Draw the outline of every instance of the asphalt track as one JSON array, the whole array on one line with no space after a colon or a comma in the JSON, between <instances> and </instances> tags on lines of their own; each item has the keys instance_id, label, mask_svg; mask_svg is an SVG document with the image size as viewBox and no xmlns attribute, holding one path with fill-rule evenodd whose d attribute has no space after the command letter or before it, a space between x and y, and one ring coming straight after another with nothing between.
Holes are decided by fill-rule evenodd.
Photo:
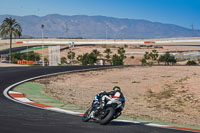
<instances>
[{"instance_id":1,"label":"asphalt track","mask_svg":"<svg viewBox=\"0 0 200 133\"><path fill-rule=\"evenodd\" d=\"M28 49L27 48L27 46L21 46L23 47L18 47L12 48L12 52L16 52L24 50ZM9 49L5 49L5 50L0 51L0 54L8 54L9 53ZM28 48L30 48L42 46L43 45L40 45L36 46L28 46Z\"/></svg>"},{"instance_id":2,"label":"asphalt track","mask_svg":"<svg viewBox=\"0 0 200 133\"><path fill-rule=\"evenodd\" d=\"M9 86L15 83L32 77L58 72L84 69L88 68L101 67L99 66L76 66L72 67L68 66L69 67L14 67L10 68L8 67L4 68L0 68L0 92L1 90L0 97L0 133L190 133L186 131L184 131L153 127L122 122L111 122L109 125L103 126L93 122L85 123L81 121L81 117L64 114L45 110L40 109L32 107L17 103L8 99L3 95L3 91Z\"/></svg>"}]
</instances>

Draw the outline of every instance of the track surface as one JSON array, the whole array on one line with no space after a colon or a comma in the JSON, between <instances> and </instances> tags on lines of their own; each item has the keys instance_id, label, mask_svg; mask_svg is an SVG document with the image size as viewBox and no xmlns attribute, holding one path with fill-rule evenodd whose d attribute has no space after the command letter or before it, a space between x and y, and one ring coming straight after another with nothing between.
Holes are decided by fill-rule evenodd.
<instances>
[{"instance_id":1,"label":"track surface","mask_svg":"<svg viewBox=\"0 0 200 133\"><path fill-rule=\"evenodd\" d=\"M72 67L24 67L0 68L0 127L0 133L79 133L77 132L84 133L125 133L129 132L130 133L186 133L186 131L181 131L161 128L151 127L146 126L127 123L119 122L113 122L109 125L103 126L93 122L85 123L81 121L81 117L75 116L59 113L43 110L27 106L22 104L16 103L6 98L3 94L4 89L13 84L22 80L33 77L46 74L58 72L74 70L89 68L89 67L78 66ZM92 67L98 67L97 65Z\"/></svg>"},{"instance_id":2,"label":"track surface","mask_svg":"<svg viewBox=\"0 0 200 133\"><path fill-rule=\"evenodd\" d=\"M17 47L12 48L12 52L19 52L23 50L26 50L28 47L28 49L36 47L41 47L42 45L33 45L31 46L27 46L29 47L25 46ZM2 50L0 50L0 54L9 54L9 47L8 49ZM95 46L95 44L84 44L80 45L75 45L75 47L90 46ZM59 49L62 51L62 50L69 49L69 47L67 47ZM43 45L45 46L55 46L53 45ZM68 46L66 45L59 45L62 46ZM31 49L29 52L32 51Z\"/></svg>"},{"instance_id":3,"label":"track surface","mask_svg":"<svg viewBox=\"0 0 200 133\"><path fill-rule=\"evenodd\" d=\"M27 48L27 46L21 46L23 47L18 47L12 48L12 52L16 52L24 50L28 49ZM0 54L8 54L9 53L9 49L5 49L5 50L0 51ZM42 46L43 45L40 45L36 46L28 46L28 48L30 48Z\"/></svg>"}]
</instances>

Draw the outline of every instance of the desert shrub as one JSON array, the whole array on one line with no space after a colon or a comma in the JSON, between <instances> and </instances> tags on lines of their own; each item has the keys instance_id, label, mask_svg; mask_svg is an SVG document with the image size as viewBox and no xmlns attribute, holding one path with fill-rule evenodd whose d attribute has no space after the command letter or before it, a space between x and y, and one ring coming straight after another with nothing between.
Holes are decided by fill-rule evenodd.
<instances>
[{"instance_id":1,"label":"desert shrub","mask_svg":"<svg viewBox=\"0 0 200 133\"><path fill-rule=\"evenodd\" d=\"M176 63L177 62L175 56L169 54L169 52L164 53L166 54L160 56L158 60L160 62L165 62L165 64L170 65L168 64L172 64L172 65Z\"/></svg>"},{"instance_id":2,"label":"desert shrub","mask_svg":"<svg viewBox=\"0 0 200 133\"><path fill-rule=\"evenodd\" d=\"M179 62L186 61L188 59L182 58L177 58L177 60L176 58L177 62Z\"/></svg>"},{"instance_id":3,"label":"desert shrub","mask_svg":"<svg viewBox=\"0 0 200 133\"><path fill-rule=\"evenodd\" d=\"M49 62L48 58L46 57L44 57L44 61L46 65L47 62Z\"/></svg>"},{"instance_id":4,"label":"desert shrub","mask_svg":"<svg viewBox=\"0 0 200 133\"><path fill-rule=\"evenodd\" d=\"M112 52L110 48L105 48L107 49L103 52L105 53L106 53L105 59L106 58L108 60L109 60L111 56L110 55Z\"/></svg>"},{"instance_id":5,"label":"desert shrub","mask_svg":"<svg viewBox=\"0 0 200 133\"><path fill-rule=\"evenodd\" d=\"M118 54L119 54L121 59L123 60L127 57L123 54L125 54L125 49L122 47L121 46L118 50Z\"/></svg>"},{"instance_id":6,"label":"desert shrub","mask_svg":"<svg viewBox=\"0 0 200 133\"><path fill-rule=\"evenodd\" d=\"M93 53L88 54L90 53L86 53L82 55L79 55L77 58L78 61L80 61L82 65L94 65L95 64L97 60L97 56L92 52Z\"/></svg>"},{"instance_id":7,"label":"desert shrub","mask_svg":"<svg viewBox=\"0 0 200 133\"><path fill-rule=\"evenodd\" d=\"M98 58L98 56L101 56L100 50L99 52L97 49L95 49L90 53L92 54L96 57L94 58Z\"/></svg>"},{"instance_id":8,"label":"desert shrub","mask_svg":"<svg viewBox=\"0 0 200 133\"><path fill-rule=\"evenodd\" d=\"M122 60L121 56L119 56L116 54L112 56L111 64L114 65L123 65L124 63L123 62L123 58Z\"/></svg>"},{"instance_id":9,"label":"desert shrub","mask_svg":"<svg viewBox=\"0 0 200 133\"><path fill-rule=\"evenodd\" d=\"M61 57L61 64L63 64L67 62L66 57Z\"/></svg>"},{"instance_id":10,"label":"desert shrub","mask_svg":"<svg viewBox=\"0 0 200 133\"><path fill-rule=\"evenodd\" d=\"M152 65L156 62L154 61L157 61L157 59L159 55L158 56L158 51L156 50L152 50L152 52L145 52L144 57L141 61L142 65Z\"/></svg>"},{"instance_id":11,"label":"desert shrub","mask_svg":"<svg viewBox=\"0 0 200 133\"><path fill-rule=\"evenodd\" d=\"M40 59L40 55L37 53L31 52L33 53L27 53L29 54L25 53L15 52L17 53L12 53L12 63L17 63L18 60L22 60L35 61L39 61ZM9 57L5 58L8 60Z\"/></svg>"},{"instance_id":12,"label":"desert shrub","mask_svg":"<svg viewBox=\"0 0 200 133\"><path fill-rule=\"evenodd\" d=\"M72 58L72 61L75 57L75 53L71 51L69 51L67 55L67 58L71 60Z\"/></svg>"},{"instance_id":13,"label":"desert shrub","mask_svg":"<svg viewBox=\"0 0 200 133\"><path fill-rule=\"evenodd\" d=\"M37 53L29 53L28 56L28 60L31 61L39 61L40 59L40 55ZM25 55L27 55L26 53ZM26 58L26 57L25 56L25 58ZM24 60L25 60L25 59L24 58Z\"/></svg>"},{"instance_id":14,"label":"desert shrub","mask_svg":"<svg viewBox=\"0 0 200 133\"><path fill-rule=\"evenodd\" d=\"M200 62L200 57L198 60L199 64Z\"/></svg>"},{"instance_id":15,"label":"desert shrub","mask_svg":"<svg viewBox=\"0 0 200 133\"><path fill-rule=\"evenodd\" d=\"M148 64L145 58L144 57L141 61L142 66L143 65L147 65Z\"/></svg>"},{"instance_id":16,"label":"desert shrub","mask_svg":"<svg viewBox=\"0 0 200 133\"><path fill-rule=\"evenodd\" d=\"M197 65L197 63L193 60L191 61L189 61L185 64L188 65Z\"/></svg>"}]
</instances>

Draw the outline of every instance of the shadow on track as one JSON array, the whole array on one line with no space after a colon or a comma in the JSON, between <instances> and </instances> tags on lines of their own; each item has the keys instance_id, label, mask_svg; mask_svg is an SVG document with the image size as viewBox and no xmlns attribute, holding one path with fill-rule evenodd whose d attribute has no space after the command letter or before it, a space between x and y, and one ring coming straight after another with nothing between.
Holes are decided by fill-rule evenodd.
<instances>
[{"instance_id":1,"label":"shadow on track","mask_svg":"<svg viewBox=\"0 0 200 133\"><path fill-rule=\"evenodd\" d=\"M104 126L123 126L136 125L143 125L148 124L148 122L144 123L146 122L142 123L135 123L129 122L115 121L111 121L110 123L106 125L101 125ZM97 121L89 121L89 123L94 123L99 124L99 122Z\"/></svg>"}]
</instances>

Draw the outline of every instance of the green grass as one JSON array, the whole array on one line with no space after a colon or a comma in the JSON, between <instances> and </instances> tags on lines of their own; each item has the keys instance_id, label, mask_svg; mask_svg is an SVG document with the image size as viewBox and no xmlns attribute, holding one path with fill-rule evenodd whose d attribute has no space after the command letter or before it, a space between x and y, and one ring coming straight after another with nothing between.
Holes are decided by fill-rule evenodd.
<instances>
[{"instance_id":1,"label":"green grass","mask_svg":"<svg viewBox=\"0 0 200 133\"><path fill-rule=\"evenodd\" d=\"M84 109L80 107L70 104L60 101L58 99L48 96L42 92L42 90L45 86L42 84L32 82L29 82L22 84L18 86L15 89L14 87L14 91L17 91L23 93L25 96L26 97L31 100L35 102L36 102L47 105L60 108L68 110L72 110L78 112L82 112L82 113L87 109Z\"/></svg>"},{"instance_id":2,"label":"green grass","mask_svg":"<svg viewBox=\"0 0 200 133\"><path fill-rule=\"evenodd\" d=\"M24 52L36 50L42 49L42 47L43 46L39 46L37 47L29 48L21 51L19 51L23 53ZM44 46L43 48L45 49L49 47L48 46Z\"/></svg>"},{"instance_id":3,"label":"green grass","mask_svg":"<svg viewBox=\"0 0 200 133\"><path fill-rule=\"evenodd\" d=\"M30 48L20 51L21 52L23 53L24 52L36 50L42 49L42 46L38 46ZM48 48L48 46L44 46L44 49ZM7 49L3 49L1 50L0 51L9 50Z\"/></svg>"}]
</instances>

